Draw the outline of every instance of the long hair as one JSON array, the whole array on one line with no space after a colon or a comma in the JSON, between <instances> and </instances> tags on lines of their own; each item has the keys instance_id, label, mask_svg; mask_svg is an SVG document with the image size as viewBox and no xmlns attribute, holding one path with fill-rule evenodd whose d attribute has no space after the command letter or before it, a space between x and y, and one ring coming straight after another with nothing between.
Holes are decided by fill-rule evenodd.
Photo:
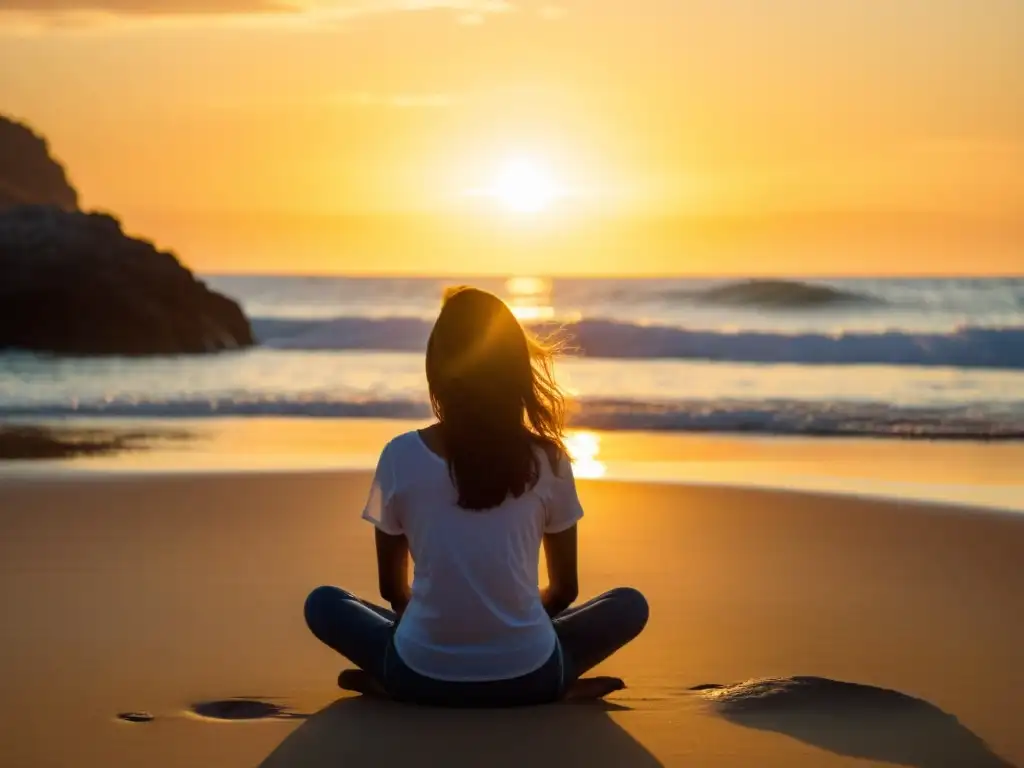
<instances>
[{"instance_id":1,"label":"long hair","mask_svg":"<svg viewBox=\"0 0 1024 768\"><path fill-rule=\"evenodd\" d=\"M450 475L457 490L459 507L474 510L490 509L533 488L541 473L536 447L540 446L554 466L559 452L564 452L565 399L553 375L554 346L541 343L524 329L506 304L491 293L472 288L461 287L448 290L440 313L429 338L426 357L426 372L433 411L438 421Z\"/></svg>"}]
</instances>

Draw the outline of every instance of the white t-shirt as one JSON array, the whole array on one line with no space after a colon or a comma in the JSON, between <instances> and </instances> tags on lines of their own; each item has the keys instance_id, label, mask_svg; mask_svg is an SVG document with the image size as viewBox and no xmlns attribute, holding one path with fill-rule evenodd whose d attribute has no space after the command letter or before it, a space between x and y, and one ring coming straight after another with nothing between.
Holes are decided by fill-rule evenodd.
<instances>
[{"instance_id":1,"label":"white t-shirt","mask_svg":"<svg viewBox=\"0 0 1024 768\"><path fill-rule=\"evenodd\" d=\"M535 671L552 655L556 640L554 629L541 603L538 581L539 555L543 534L566 531L583 516L569 461L563 457L555 474L545 452L538 447L540 473L536 486L518 498L509 497L500 506L487 510L466 510L457 505L457 495L446 461L429 449L416 431L397 436L383 449L363 517L386 534L407 536L414 565L411 600L395 634L395 646L404 663L422 675L446 681L484 681L514 678Z\"/></svg>"}]
</instances>

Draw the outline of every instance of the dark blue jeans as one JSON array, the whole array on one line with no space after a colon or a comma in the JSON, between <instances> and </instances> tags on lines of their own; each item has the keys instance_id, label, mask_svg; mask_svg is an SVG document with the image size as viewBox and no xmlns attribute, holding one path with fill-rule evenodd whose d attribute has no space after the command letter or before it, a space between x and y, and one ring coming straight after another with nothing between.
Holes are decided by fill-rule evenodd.
<instances>
[{"instance_id":1,"label":"dark blue jeans","mask_svg":"<svg viewBox=\"0 0 1024 768\"><path fill-rule=\"evenodd\" d=\"M393 612L363 600L338 587L322 586L312 591L305 603L305 621L315 636L375 679L395 698L421 704L475 707L533 705L560 699L570 683L591 669L640 634L647 622L649 611L644 595L632 588L615 589L560 614L552 622L558 638L555 652L538 670L517 678L487 682L454 682L437 680L420 675L405 665L395 650L393 639L397 618Z\"/></svg>"}]
</instances>

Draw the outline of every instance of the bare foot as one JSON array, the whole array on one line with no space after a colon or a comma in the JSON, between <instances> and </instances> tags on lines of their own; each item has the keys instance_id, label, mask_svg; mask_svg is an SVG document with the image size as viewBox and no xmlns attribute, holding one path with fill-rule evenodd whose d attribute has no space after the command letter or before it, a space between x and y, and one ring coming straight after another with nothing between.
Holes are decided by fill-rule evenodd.
<instances>
[{"instance_id":1,"label":"bare foot","mask_svg":"<svg viewBox=\"0 0 1024 768\"><path fill-rule=\"evenodd\" d=\"M623 690L626 686L622 679L613 677L592 677L578 679L571 684L565 696L565 701L598 700L616 691Z\"/></svg>"},{"instance_id":2,"label":"bare foot","mask_svg":"<svg viewBox=\"0 0 1024 768\"><path fill-rule=\"evenodd\" d=\"M564 697L565 701L575 702L599 700L612 693L624 689L626 685L622 679L613 677L590 677L576 680L570 686ZM381 684L365 671L358 669L345 669L338 675L338 684L341 689L369 696L387 698L388 695Z\"/></svg>"},{"instance_id":3,"label":"bare foot","mask_svg":"<svg viewBox=\"0 0 1024 768\"><path fill-rule=\"evenodd\" d=\"M360 669L346 669L341 671L338 677L338 685L341 689L369 696L387 697L387 693L381 684L365 671Z\"/></svg>"}]
</instances>

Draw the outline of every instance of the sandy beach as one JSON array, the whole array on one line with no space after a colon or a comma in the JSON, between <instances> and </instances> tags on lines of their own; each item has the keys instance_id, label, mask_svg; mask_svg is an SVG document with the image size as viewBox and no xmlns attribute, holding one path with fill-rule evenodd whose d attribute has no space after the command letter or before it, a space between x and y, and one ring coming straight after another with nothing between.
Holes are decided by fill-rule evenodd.
<instances>
[{"instance_id":1,"label":"sandy beach","mask_svg":"<svg viewBox=\"0 0 1024 768\"><path fill-rule=\"evenodd\" d=\"M42 474L0 479L0 590L7 617L0 632L0 754L9 766L312 766L416 764L422 766L844 766L893 764L926 768L1024 765L1020 691L1024 689L1024 569L1024 516L1005 513L810 494L613 481L581 482L587 517L581 527L583 597L625 583L648 595L653 616L644 636L595 671L624 677L629 687L602 704L563 704L521 711L465 712L419 709L348 696L334 685L343 661L308 635L300 611L310 588L333 582L373 599L375 583L371 529L357 517L370 478L365 471L326 471ZM760 698L729 689L691 690L697 686L806 675L760 687ZM152 722L125 723L118 713L149 711Z\"/></svg>"}]
</instances>

